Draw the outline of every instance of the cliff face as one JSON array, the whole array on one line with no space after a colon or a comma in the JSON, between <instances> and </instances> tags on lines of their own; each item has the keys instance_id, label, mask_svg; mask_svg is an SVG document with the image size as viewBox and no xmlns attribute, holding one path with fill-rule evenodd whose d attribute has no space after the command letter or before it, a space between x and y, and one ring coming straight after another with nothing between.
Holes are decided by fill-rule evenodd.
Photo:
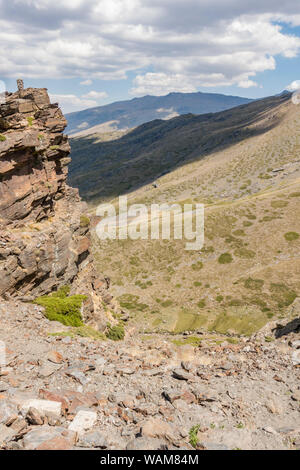
<instances>
[{"instance_id":1,"label":"cliff face","mask_svg":"<svg viewBox=\"0 0 300 470\"><path fill-rule=\"evenodd\" d=\"M51 104L46 89L24 89L21 85L18 92L6 94L5 103L0 106L0 296L8 299L12 297L30 299L58 288L63 285L72 284L73 292L89 295L84 307L85 320L96 325L101 329L105 328L106 322L104 303L110 304L112 300L106 289L106 282L98 279L91 262L88 219L84 214L87 208L78 195L78 191L67 186L66 181L68 168L70 148L67 137L62 134L67 122L57 104Z\"/></svg>"}]
</instances>

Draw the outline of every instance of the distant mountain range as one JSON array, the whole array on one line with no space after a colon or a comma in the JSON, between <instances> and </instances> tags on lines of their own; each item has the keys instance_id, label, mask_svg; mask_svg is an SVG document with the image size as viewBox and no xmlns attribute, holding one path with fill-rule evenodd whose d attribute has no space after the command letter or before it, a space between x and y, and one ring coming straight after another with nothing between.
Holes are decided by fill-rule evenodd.
<instances>
[{"instance_id":1,"label":"distant mountain range","mask_svg":"<svg viewBox=\"0 0 300 470\"><path fill-rule=\"evenodd\" d=\"M122 101L77 112L74 112L66 115L68 122L67 133L71 136L88 135L94 133L104 133L114 131L131 129L147 122L157 119L161 119L166 120L178 116L191 113L200 115L201 114L220 112L240 105L249 103L254 100L241 97L210 93L171 93L165 96L147 96L126 101Z\"/></svg>"}]
</instances>

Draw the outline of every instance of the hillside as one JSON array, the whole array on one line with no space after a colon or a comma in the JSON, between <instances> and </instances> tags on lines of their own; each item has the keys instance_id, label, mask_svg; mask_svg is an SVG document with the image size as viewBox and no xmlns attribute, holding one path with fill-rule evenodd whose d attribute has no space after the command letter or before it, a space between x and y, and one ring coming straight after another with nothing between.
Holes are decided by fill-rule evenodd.
<instances>
[{"instance_id":1,"label":"hillside","mask_svg":"<svg viewBox=\"0 0 300 470\"><path fill-rule=\"evenodd\" d=\"M153 202L204 202L206 207L205 244L201 251L186 252L182 241L125 241L101 242L96 238L94 228L99 219L80 199L76 190L66 184L69 155L68 139L63 133L66 122L58 106L50 103L46 89L25 88L19 79L17 93L7 93L0 109L0 326L0 450L101 450L101 464L105 451L122 450L182 450L299 450L300 292L299 245L300 238L299 207L300 189L299 148L300 108L286 99L271 99L222 114L204 116L202 120L193 116L172 120L165 129L161 121L142 126L131 144L135 154L124 163L123 172L138 162L140 173L137 188L130 193L130 202L149 204ZM144 183L150 178L143 169L143 161L151 169L151 157L154 161L152 178L160 168L161 158L169 172L158 179L156 185ZM132 136L112 134L99 137L96 146L116 145ZM182 160L172 161L177 144ZM109 194L118 193L120 189L111 187ZM164 161L165 148L171 149ZM121 153L114 156L122 163Z\"/></svg>"},{"instance_id":2,"label":"hillside","mask_svg":"<svg viewBox=\"0 0 300 470\"><path fill-rule=\"evenodd\" d=\"M130 193L130 203L203 202L206 208L205 231L205 244L201 252L189 252L184 250L185 241L116 241L104 242L94 238L94 252L98 265L112 279L112 291L131 316L131 322L143 331L165 331L178 332L203 329L220 333L252 334L272 318L284 317L287 308L299 294L300 188L299 152L300 148L299 132L300 122L299 108L287 98L276 97L216 115L197 117L187 116L164 123L150 123L135 131L141 133L157 126L157 130L168 128L155 142L149 144L143 139L145 149L126 161L126 174L134 169L133 163L137 165L136 177L143 171L147 179L159 173L165 160L169 165L168 173L157 180L157 185L143 185L143 178L137 179L140 187ZM181 159L173 167L172 152L177 152ZM127 142L134 132L120 139ZM177 146L171 140L176 134ZM120 170L124 174L125 163ZM184 118L189 125L183 125ZM111 175L111 184L115 175Z\"/></svg>"},{"instance_id":3,"label":"hillside","mask_svg":"<svg viewBox=\"0 0 300 470\"><path fill-rule=\"evenodd\" d=\"M252 100L240 97L209 93L199 93L171 93L165 96L147 96L125 101L117 102L107 105L72 113L66 115L68 122L67 132L71 135L86 135L97 132L103 133L109 131L130 129L155 119L169 119L176 116L190 113L199 114L222 111L239 105L251 102Z\"/></svg>"},{"instance_id":4,"label":"hillside","mask_svg":"<svg viewBox=\"0 0 300 470\"><path fill-rule=\"evenodd\" d=\"M69 181L72 186L78 187L81 195L84 199L97 202L102 199L113 197L151 182L163 175L193 160L198 161L214 151L227 148L252 136L267 132L271 128L277 125L281 118L277 110L279 106L289 100L289 95L273 97L258 101L219 113L198 116L190 114L181 116L167 121L157 120L144 124L121 137L114 135L112 141L104 142L103 134L71 139L72 159L69 169Z\"/></svg>"}]
</instances>

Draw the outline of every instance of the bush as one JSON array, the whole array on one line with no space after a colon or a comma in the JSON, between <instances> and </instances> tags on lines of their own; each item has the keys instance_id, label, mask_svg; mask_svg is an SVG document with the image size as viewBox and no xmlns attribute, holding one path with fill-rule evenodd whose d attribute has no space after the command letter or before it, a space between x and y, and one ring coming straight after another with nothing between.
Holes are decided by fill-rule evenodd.
<instances>
[{"instance_id":1,"label":"bush","mask_svg":"<svg viewBox=\"0 0 300 470\"><path fill-rule=\"evenodd\" d=\"M198 271L202 269L203 267L203 263L201 261L197 261L199 262L192 264L192 266L191 266L194 271Z\"/></svg>"},{"instance_id":2,"label":"bush","mask_svg":"<svg viewBox=\"0 0 300 470\"><path fill-rule=\"evenodd\" d=\"M198 433L200 429L201 426L199 424L192 427L189 432L189 442L192 447L196 448L198 443Z\"/></svg>"},{"instance_id":3,"label":"bush","mask_svg":"<svg viewBox=\"0 0 300 470\"><path fill-rule=\"evenodd\" d=\"M287 241L293 241L299 239L299 234L296 232L289 232L284 235L284 236Z\"/></svg>"},{"instance_id":4,"label":"bush","mask_svg":"<svg viewBox=\"0 0 300 470\"><path fill-rule=\"evenodd\" d=\"M224 253L218 258L218 262L221 264L228 264L232 262L233 260L232 255L229 253Z\"/></svg>"},{"instance_id":5,"label":"bush","mask_svg":"<svg viewBox=\"0 0 300 470\"><path fill-rule=\"evenodd\" d=\"M276 209L279 208L283 208L287 206L288 204L288 202L283 200L276 200L271 202L271 206Z\"/></svg>"},{"instance_id":6,"label":"bush","mask_svg":"<svg viewBox=\"0 0 300 470\"><path fill-rule=\"evenodd\" d=\"M108 330L106 334L106 337L111 340L114 341L118 341L123 340L125 336L125 332L124 325L121 323L117 324L119 325L112 326L109 324L108 326Z\"/></svg>"},{"instance_id":7,"label":"bush","mask_svg":"<svg viewBox=\"0 0 300 470\"><path fill-rule=\"evenodd\" d=\"M199 301L197 305L199 308L204 308L206 304L205 300L203 299Z\"/></svg>"},{"instance_id":8,"label":"bush","mask_svg":"<svg viewBox=\"0 0 300 470\"><path fill-rule=\"evenodd\" d=\"M272 294L273 299L277 302L279 308L282 308L287 307L293 303L297 296L297 293L291 289L286 285L281 283L272 283L270 287L270 290Z\"/></svg>"},{"instance_id":9,"label":"bush","mask_svg":"<svg viewBox=\"0 0 300 470\"><path fill-rule=\"evenodd\" d=\"M6 141L6 137L4 135L0 134L0 142L2 142Z\"/></svg>"},{"instance_id":10,"label":"bush","mask_svg":"<svg viewBox=\"0 0 300 470\"><path fill-rule=\"evenodd\" d=\"M246 259L251 259L255 257L255 252L251 250L245 249L247 248L241 247L243 248L239 248L234 251L235 256L237 256Z\"/></svg>"},{"instance_id":11,"label":"bush","mask_svg":"<svg viewBox=\"0 0 300 470\"><path fill-rule=\"evenodd\" d=\"M81 215L80 220L80 226L81 228L88 227L90 225L90 221L89 217L85 216L86 215Z\"/></svg>"},{"instance_id":12,"label":"bush","mask_svg":"<svg viewBox=\"0 0 300 470\"><path fill-rule=\"evenodd\" d=\"M248 278L244 283L245 288L253 290L259 290L263 287L264 283L264 281L260 279L256 279Z\"/></svg>"},{"instance_id":13,"label":"bush","mask_svg":"<svg viewBox=\"0 0 300 470\"><path fill-rule=\"evenodd\" d=\"M78 295L68 296L70 291L70 286L64 286L54 293L50 295L37 298L34 303L41 306L45 308L45 315L48 320L53 321L57 321L67 326L71 326L78 327L83 326L81 311L82 304L87 297L83 295Z\"/></svg>"}]
</instances>

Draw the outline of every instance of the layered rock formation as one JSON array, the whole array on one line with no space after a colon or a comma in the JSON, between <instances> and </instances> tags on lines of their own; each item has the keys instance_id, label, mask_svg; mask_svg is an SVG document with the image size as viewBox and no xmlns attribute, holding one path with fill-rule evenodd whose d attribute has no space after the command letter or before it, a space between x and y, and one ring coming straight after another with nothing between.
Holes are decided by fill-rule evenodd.
<instances>
[{"instance_id":1,"label":"layered rock formation","mask_svg":"<svg viewBox=\"0 0 300 470\"><path fill-rule=\"evenodd\" d=\"M21 81L17 93L7 93L4 102L0 108L0 297L8 298L13 297L29 299L56 289L63 285L72 284L72 290L88 296L84 314L86 320L97 324L100 329L104 329L106 322L103 304L112 302L106 290L106 282L99 280L91 265L88 219L85 214L86 206L80 199L78 191L67 186L66 181L68 168L70 148L67 136L63 135L67 122L57 104L51 104L46 89L23 88Z\"/></svg>"}]
</instances>

